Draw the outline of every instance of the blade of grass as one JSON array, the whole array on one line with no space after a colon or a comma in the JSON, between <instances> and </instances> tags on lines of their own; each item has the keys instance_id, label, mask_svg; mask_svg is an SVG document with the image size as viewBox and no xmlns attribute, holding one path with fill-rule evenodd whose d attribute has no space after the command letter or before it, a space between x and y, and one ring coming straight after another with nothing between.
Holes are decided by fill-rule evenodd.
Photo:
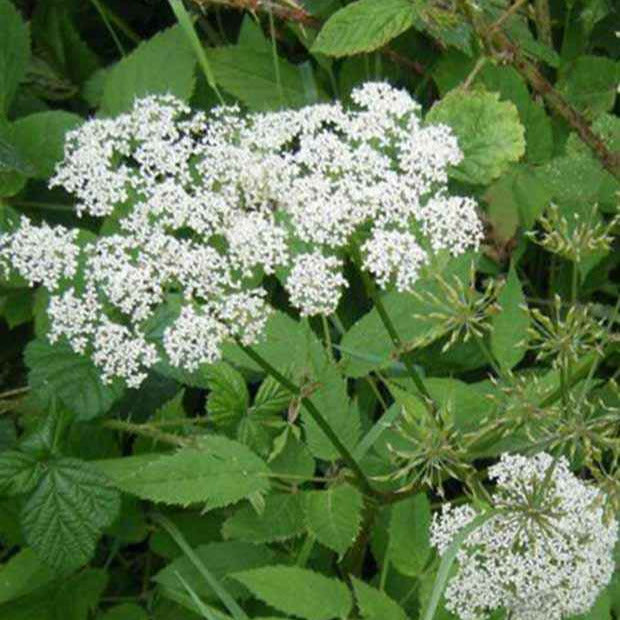
<instances>
[{"instance_id":1,"label":"blade of grass","mask_svg":"<svg viewBox=\"0 0 620 620\"><path fill-rule=\"evenodd\" d=\"M107 12L100 2L97 0L91 0L92 5L95 7L111 36L121 56L125 56L126 52L122 44L110 22Z\"/></svg>"},{"instance_id":2,"label":"blade of grass","mask_svg":"<svg viewBox=\"0 0 620 620\"><path fill-rule=\"evenodd\" d=\"M471 533L491 518L500 513L499 509L493 509L478 516L456 534L451 544L445 552L442 557L428 605L424 614L423 620L433 620L442 595L445 589L449 576L450 570L456 558L456 556L462 544Z\"/></svg>"},{"instance_id":3,"label":"blade of grass","mask_svg":"<svg viewBox=\"0 0 620 620\"><path fill-rule=\"evenodd\" d=\"M209 570L187 542L180 531L173 522L163 515L159 513L152 514L153 521L162 527L172 538L219 598L232 615L235 620L249 620L246 614L220 582Z\"/></svg>"},{"instance_id":4,"label":"blade of grass","mask_svg":"<svg viewBox=\"0 0 620 620\"><path fill-rule=\"evenodd\" d=\"M169 0L170 6L178 22L191 46L202 69L208 84L214 91L221 104L224 106L225 102L217 86L214 74L210 65L203 46L196 32L191 18L182 1L183 0Z\"/></svg>"},{"instance_id":5,"label":"blade of grass","mask_svg":"<svg viewBox=\"0 0 620 620\"><path fill-rule=\"evenodd\" d=\"M185 589L192 600L194 604L200 612L203 617L207 620L221 620L215 616L207 605L202 601L198 595L189 584L178 571L173 571Z\"/></svg>"}]
</instances>

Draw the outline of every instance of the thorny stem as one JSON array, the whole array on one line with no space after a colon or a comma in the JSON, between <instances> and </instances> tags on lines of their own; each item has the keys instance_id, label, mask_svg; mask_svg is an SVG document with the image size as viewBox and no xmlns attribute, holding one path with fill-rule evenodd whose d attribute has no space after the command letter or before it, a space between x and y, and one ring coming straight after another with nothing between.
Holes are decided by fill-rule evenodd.
<instances>
[{"instance_id":1,"label":"thorny stem","mask_svg":"<svg viewBox=\"0 0 620 620\"><path fill-rule=\"evenodd\" d=\"M240 348L267 373L285 388L299 399L306 410L340 454L342 459L354 474L362 491L370 496L376 496L377 492L373 488L360 466L348 449L341 441L322 414L310 399L306 396L301 388L288 379L252 348L236 341Z\"/></svg>"},{"instance_id":2,"label":"thorny stem","mask_svg":"<svg viewBox=\"0 0 620 620\"><path fill-rule=\"evenodd\" d=\"M535 11L536 25L538 36L541 42L547 46L553 48L552 32L551 25L551 20L548 0L535 0Z\"/></svg>"},{"instance_id":3,"label":"thorny stem","mask_svg":"<svg viewBox=\"0 0 620 620\"><path fill-rule=\"evenodd\" d=\"M604 168L620 180L620 151L610 151L600 137L594 133L587 119L568 102L564 98L540 72L534 63L530 62L519 49L501 29L490 27L471 6L469 0L457 0L463 13L470 23L489 55L510 63L534 90L542 96L550 108L567 122L600 161Z\"/></svg>"}]
</instances>

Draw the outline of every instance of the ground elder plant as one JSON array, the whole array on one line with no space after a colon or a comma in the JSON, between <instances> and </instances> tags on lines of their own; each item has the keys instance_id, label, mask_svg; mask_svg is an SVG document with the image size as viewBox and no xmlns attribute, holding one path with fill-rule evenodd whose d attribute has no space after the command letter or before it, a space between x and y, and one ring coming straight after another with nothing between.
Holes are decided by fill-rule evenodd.
<instances>
[{"instance_id":1,"label":"ground elder plant","mask_svg":"<svg viewBox=\"0 0 620 620\"><path fill-rule=\"evenodd\" d=\"M135 3L0 0L0 578L0 620L151 620L620 620L619 523L620 495L620 398L618 390L618 209L620 201L617 17L611 2L437 2L346 0L339 2L181 0Z\"/></svg>"}]
</instances>

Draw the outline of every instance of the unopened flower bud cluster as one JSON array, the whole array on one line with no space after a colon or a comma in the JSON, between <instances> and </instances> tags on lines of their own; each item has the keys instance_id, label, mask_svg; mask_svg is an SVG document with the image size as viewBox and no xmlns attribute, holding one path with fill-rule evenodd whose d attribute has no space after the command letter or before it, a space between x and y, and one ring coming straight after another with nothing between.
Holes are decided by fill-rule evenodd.
<instances>
[{"instance_id":1,"label":"unopened flower bud cluster","mask_svg":"<svg viewBox=\"0 0 620 620\"><path fill-rule=\"evenodd\" d=\"M245 114L235 106L194 113L172 96L151 96L137 101L131 111L114 119L92 119L68 134L65 155L51 182L77 196L76 212L103 219L102 235L94 241L79 241L76 233L61 228L37 227L24 220L16 232L0 236L0 268L12 266L32 284L41 282L50 292L51 340L66 338L76 352L90 354L108 380L121 376L130 386L139 386L149 369L160 360L190 371L219 358L222 342L235 337L250 345L260 337L270 310L260 283L263 274L278 276L301 315L329 314L335 310L346 284L341 270L354 234L359 240L362 264L383 285L412 291L420 269L435 251L444 250L456 255L479 245L483 229L473 200L447 194L447 169L463 159L455 137L447 126L426 126L419 117L420 108L407 93L383 83L369 83L354 91L350 110L335 102L276 112ZM151 335L162 307L174 305L175 313L156 343Z\"/></svg>"},{"instance_id":2,"label":"unopened flower bud cluster","mask_svg":"<svg viewBox=\"0 0 620 620\"><path fill-rule=\"evenodd\" d=\"M499 512L470 533L457 553L458 570L448 583L445 593L446 608L463 620L484 620L496 609L504 608L514 620L558 620L587 612L610 581L614 571L613 550L618 538L618 523L606 515L603 492L578 479L569 469L567 461L563 456L556 461L544 452L532 457L503 455L499 463L489 469L490 478L497 482L492 504ZM431 529L431 541L440 554L444 554L459 531L479 515L472 506L453 507L445 503L440 514L435 515Z\"/></svg>"}]
</instances>

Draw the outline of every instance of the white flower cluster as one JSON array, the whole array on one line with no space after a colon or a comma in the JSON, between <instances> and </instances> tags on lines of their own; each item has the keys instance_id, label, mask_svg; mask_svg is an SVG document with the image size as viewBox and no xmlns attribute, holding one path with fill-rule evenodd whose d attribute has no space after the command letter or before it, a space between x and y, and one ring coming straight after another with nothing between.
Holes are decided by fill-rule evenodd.
<instances>
[{"instance_id":1,"label":"white flower cluster","mask_svg":"<svg viewBox=\"0 0 620 620\"><path fill-rule=\"evenodd\" d=\"M369 83L353 92L353 109L345 109L338 101L294 110L245 115L236 106L195 113L172 96L152 96L136 101L133 110L114 119L92 119L68 134L64 161L59 165L50 185L63 187L77 197L76 212L105 219L99 239L79 242L77 234L60 228L34 227L26 219L15 233L0 235L0 267L11 265L31 283L42 282L52 293L49 309L52 339L65 338L77 352L90 354L108 380L120 376L133 386L139 385L150 367L161 360L189 371L219 358L221 343L235 336L250 345L260 336L269 313L261 283L262 274L277 275L302 316L334 312L346 284L341 268L355 233L365 267L384 286L395 284L399 290L411 290L431 252L446 249L455 255L479 244L483 231L473 200L447 195L447 169L463 158L454 135L446 126L425 126L419 117L419 107L408 94L383 83ZM161 305L174 306L175 314L155 344L150 338Z\"/></svg>"},{"instance_id":2,"label":"white flower cluster","mask_svg":"<svg viewBox=\"0 0 620 620\"><path fill-rule=\"evenodd\" d=\"M572 475L564 456L556 461L545 452L532 457L503 455L498 464L490 468L489 475L497 484L493 499L494 507L501 510L468 535L457 553L458 571L448 584L445 594L447 608L464 620L484 620L494 609L504 608L514 620L557 620L588 611L611 578L614 570L613 552L618 536L618 523L605 517L603 493ZM471 506L452 507L446 503L440 516L435 515L431 529L431 542L443 555L457 533L478 515Z\"/></svg>"}]
</instances>

